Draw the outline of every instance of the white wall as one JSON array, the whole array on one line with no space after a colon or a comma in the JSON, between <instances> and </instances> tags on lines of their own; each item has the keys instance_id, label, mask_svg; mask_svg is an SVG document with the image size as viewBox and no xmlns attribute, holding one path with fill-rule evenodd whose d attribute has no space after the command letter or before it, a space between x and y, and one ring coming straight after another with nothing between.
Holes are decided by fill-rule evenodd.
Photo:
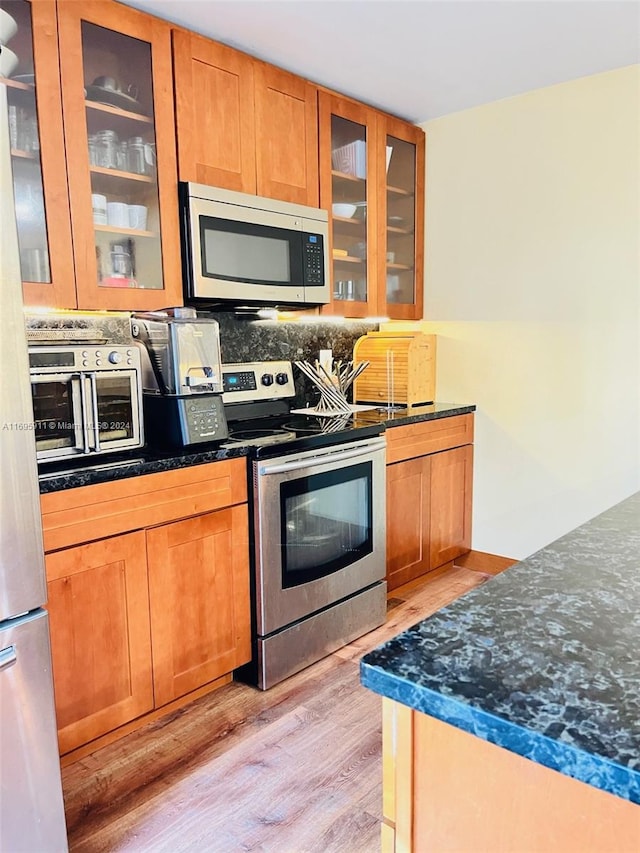
<instances>
[{"instance_id":1,"label":"white wall","mask_svg":"<svg viewBox=\"0 0 640 853\"><path fill-rule=\"evenodd\" d=\"M528 93L423 124L427 134L425 315L438 335L438 399L477 403L474 488L473 549L522 558L640 488L640 65Z\"/></svg>"}]
</instances>

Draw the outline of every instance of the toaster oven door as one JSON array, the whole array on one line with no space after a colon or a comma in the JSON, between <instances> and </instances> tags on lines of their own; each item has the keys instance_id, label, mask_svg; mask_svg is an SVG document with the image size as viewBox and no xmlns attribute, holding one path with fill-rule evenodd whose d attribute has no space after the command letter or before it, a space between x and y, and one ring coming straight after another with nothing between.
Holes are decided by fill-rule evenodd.
<instances>
[{"instance_id":1,"label":"toaster oven door","mask_svg":"<svg viewBox=\"0 0 640 853\"><path fill-rule=\"evenodd\" d=\"M39 461L52 461L88 452L90 448L89 432L83 416L83 402L84 392L82 376L78 373L62 373L31 374L31 380L35 438L37 455Z\"/></svg>"},{"instance_id":2,"label":"toaster oven door","mask_svg":"<svg viewBox=\"0 0 640 853\"><path fill-rule=\"evenodd\" d=\"M97 452L121 450L138 447L143 444L143 437L141 411L141 399L137 370L121 370L89 372L85 375L88 387L85 397L91 408L88 416L90 449Z\"/></svg>"}]
</instances>

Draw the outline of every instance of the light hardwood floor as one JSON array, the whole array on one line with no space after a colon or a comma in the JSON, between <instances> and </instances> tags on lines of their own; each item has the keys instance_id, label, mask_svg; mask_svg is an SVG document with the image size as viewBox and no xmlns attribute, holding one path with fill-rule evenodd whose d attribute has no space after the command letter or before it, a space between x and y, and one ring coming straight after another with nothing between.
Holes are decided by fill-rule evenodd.
<instances>
[{"instance_id":1,"label":"light hardwood floor","mask_svg":"<svg viewBox=\"0 0 640 853\"><path fill-rule=\"evenodd\" d=\"M70 852L127 851L157 853L258 851L266 853L372 853L380 850L381 791L381 699L359 684L358 661L363 654L488 579L489 575L457 566L438 571L393 591L389 601L389 617L385 625L266 692L234 682L62 769Z\"/></svg>"}]
</instances>

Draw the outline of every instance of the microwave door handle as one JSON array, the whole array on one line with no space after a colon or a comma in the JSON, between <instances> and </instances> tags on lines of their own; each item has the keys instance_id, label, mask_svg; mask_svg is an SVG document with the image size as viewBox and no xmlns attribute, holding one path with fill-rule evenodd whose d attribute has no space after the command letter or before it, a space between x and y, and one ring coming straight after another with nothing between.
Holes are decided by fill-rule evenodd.
<instances>
[{"instance_id":1,"label":"microwave door handle","mask_svg":"<svg viewBox=\"0 0 640 853\"><path fill-rule=\"evenodd\" d=\"M387 444L385 439L369 443L363 447L353 450L347 450L339 452L324 454L320 456L310 457L306 459L269 466L259 467L258 472L261 475L266 475L283 473L302 469L328 462L342 461L350 459L358 458L384 448Z\"/></svg>"},{"instance_id":2,"label":"microwave door handle","mask_svg":"<svg viewBox=\"0 0 640 853\"><path fill-rule=\"evenodd\" d=\"M83 445L83 452L86 454L90 452L89 436L88 431L87 420L88 404L86 388L85 377L83 373L80 373L78 377L80 391L82 415L81 419L82 423Z\"/></svg>"},{"instance_id":3,"label":"microwave door handle","mask_svg":"<svg viewBox=\"0 0 640 853\"><path fill-rule=\"evenodd\" d=\"M95 372L91 372L87 374L89 378L91 389L91 403L93 427L94 449L98 453L101 449L99 433L98 408L97 385L97 380Z\"/></svg>"}]
</instances>

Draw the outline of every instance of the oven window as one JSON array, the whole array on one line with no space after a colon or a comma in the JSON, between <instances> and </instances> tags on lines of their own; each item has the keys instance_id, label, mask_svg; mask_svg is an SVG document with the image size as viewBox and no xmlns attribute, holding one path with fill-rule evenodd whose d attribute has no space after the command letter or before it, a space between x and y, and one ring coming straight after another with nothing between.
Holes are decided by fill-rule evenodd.
<instances>
[{"instance_id":1,"label":"oven window","mask_svg":"<svg viewBox=\"0 0 640 853\"><path fill-rule=\"evenodd\" d=\"M280 485L282 574L283 588L290 588L329 575L354 563L372 551L373 543L372 518L372 462L365 462L329 472L302 477Z\"/></svg>"},{"instance_id":2,"label":"oven window","mask_svg":"<svg viewBox=\"0 0 640 853\"><path fill-rule=\"evenodd\" d=\"M218 218L200 216L200 225L202 274L207 277L253 284L295 286L302 284L302 256L301 233L297 231Z\"/></svg>"},{"instance_id":3,"label":"oven window","mask_svg":"<svg viewBox=\"0 0 640 853\"><path fill-rule=\"evenodd\" d=\"M35 438L37 451L45 451L76 446L76 430L72 384L73 379L66 381L45 381L32 383L32 396L34 416Z\"/></svg>"},{"instance_id":4,"label":"oven window","mask_svg":"<svg viewBox=\"0 0 640 853\"><path fill-rule=\"evenodd\" d=\"M119 375L106 377L97 375L96 383L98 418L98 427L100 440L105 442L131 438L134 436L134 420L132 398L132 384L129 372L123 372Z\"/></svg>"}]
</instances>

